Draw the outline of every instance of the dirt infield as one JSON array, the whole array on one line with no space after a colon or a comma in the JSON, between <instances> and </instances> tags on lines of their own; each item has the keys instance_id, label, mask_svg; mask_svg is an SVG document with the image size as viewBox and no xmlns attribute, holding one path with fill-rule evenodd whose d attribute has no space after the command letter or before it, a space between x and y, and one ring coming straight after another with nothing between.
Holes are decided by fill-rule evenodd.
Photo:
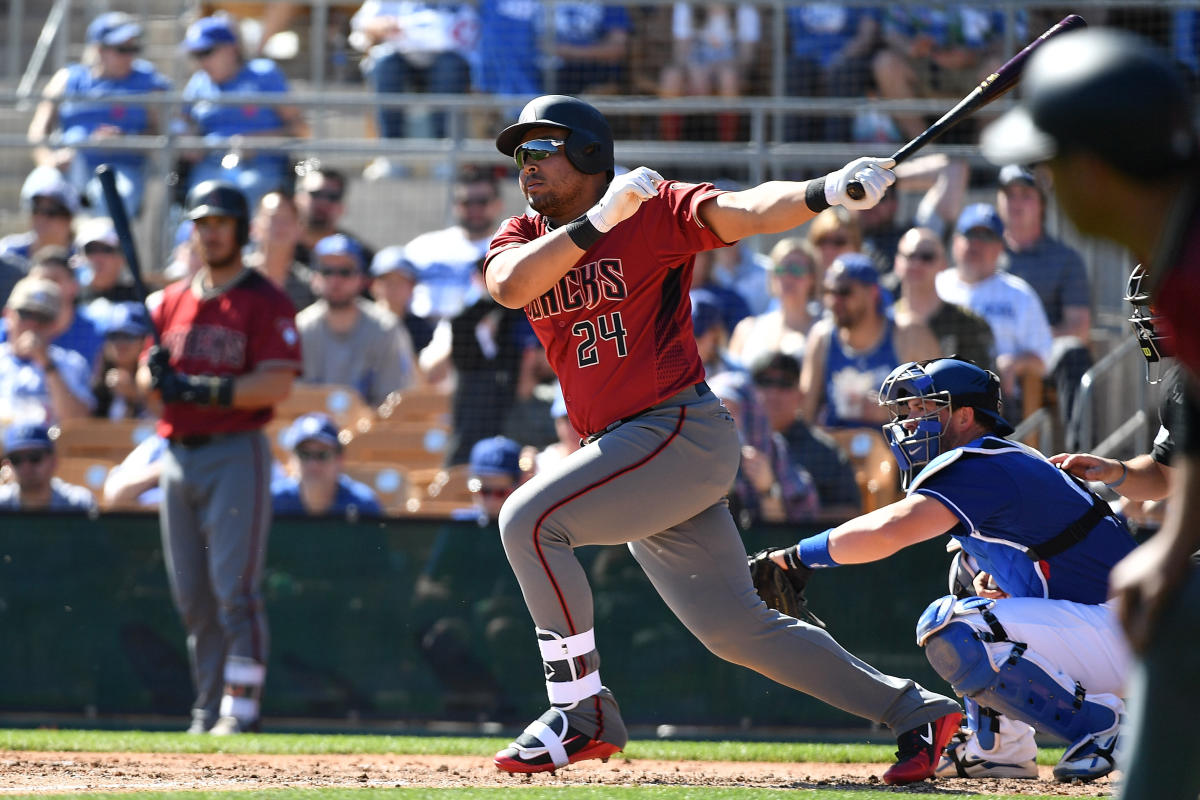
<instances>
[{"instance_id":1,"label":"dirt infield","mask_svg":"<svg viewBox=\"0 0 1200 800\"><path fill-rule=\"evenodd\" d=\"M0 751L0 793L168 790L243 790L285 787L461 787L538 785L547 786L596 785L735 786L787 789L884 788L878 777L887 765L854 764L662 761L617 757L606 763L592 761L566 768L553 775L513 776L498 772L488 758L465 756L347 755L270 755L26 752ZM1107 779L1088 785L1061 785L1051 779L1049 767L1042 766L1040 780L941 780L905 787L902 792L915 794L957 792L987 794L1034 794L1073 797L1112 797L1114 785Z\"/></svg>"}]
</instances>

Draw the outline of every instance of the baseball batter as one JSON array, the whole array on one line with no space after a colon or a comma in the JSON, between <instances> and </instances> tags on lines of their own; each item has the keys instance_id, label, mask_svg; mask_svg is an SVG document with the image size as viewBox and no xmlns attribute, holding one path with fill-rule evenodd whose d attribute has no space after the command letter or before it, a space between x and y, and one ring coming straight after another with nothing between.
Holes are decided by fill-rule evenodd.
<instances>
[{"instance_id":1,"label":"baseball batter","mask_svg":"<svg viewBox=\"0 0 1200 800\"><path fill-rule=\"evenodd\" d=\"M487 287L500 304L525 310L561 382L570 421L588 444L514 491L500 513L501 539L530 611L544 665L550 708L494 760L499 769L511 772L545 772L582 759L606 758L626 745L627 735L614 695L602 683L590 588L573 550L580 545L626 544L672 612L713 652L847 711L889 726L901 737L900 759L884 776L889 783L905 783L931 776L937 756L961 719L955 700L928 692L910 680L884 675L841 648L826 632L766 608L752 587L743 545L725 500L739 464L739 443L733 420L706 386L692 331L688 296L694 255L756 234L789 231L831 204L870 208L894 180L889 159L861 158L822 179L804 182L771 182L737 193L665 179L645 166L614 178L613 142L608 122L595 108L572 97L552 95L534 99L496 139L499 151L516 159L521 190L535 214L503 221L485 260ZM852 178L864 183L867 198L855 203L844 191Z\"/></svg>"},{"instance_id":2,"label":"baseball batter","mask_svg":"<svg viewBox=\"0 0 1200 800\"><path fill-rule=\"evenodd\" d=\"M194 279L169 285L151 314L163 346L150 348L138 382L158 392L164 405L157 432L169 443L162 462L160 519L164 553L172 595L188 633L188 649L196 692L189 733L231 734L257 728L267 654L267 629L259 586L271 517L269 444L261 429L272 417L274 405L285 398L302 366L292 304L262 273L243 267L240 250L246 242L249 218L246 197L229 183L209 181L197 184L187 199L187 216L196 223L191 239L204 264Z\"/></svg>"}]
</instances>

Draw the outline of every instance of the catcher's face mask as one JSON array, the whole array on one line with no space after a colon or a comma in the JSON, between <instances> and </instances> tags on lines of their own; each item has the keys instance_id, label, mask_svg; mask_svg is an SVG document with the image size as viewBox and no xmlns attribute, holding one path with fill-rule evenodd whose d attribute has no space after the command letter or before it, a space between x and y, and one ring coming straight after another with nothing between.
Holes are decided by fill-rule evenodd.
<instances>
[{"instance_id":1,"label":"catcher's face mask","mask_svg":"<svg viewBox=\"0 0 1200 800\"><path fill-rule=\"evenodd\" d=\"M940 415L941 410L950 406L951 399L949 392L936 390L933 381L920 365L910 362L895 369L884 382L880 391L880 404L886 407L892 416L892 421L883 425L883 431L901 472L902 486L906 489L916 472L941 452L944 430Z\"/></svg>"},{"instance_id":2,"label":"catcher's face mask","mask_svg":"<svg viewBox=\"0 0 1200 800\"><path fill-rule=\"evenodd\" d=\"M1132 314L1128 320L1132 327L1140 349L1146 361L1146 372L1148 383L1155 384L1161 380L1163 371L1160 363L1162 359L1173 355L1168 328L1165 320L1157 314L1151 302L1146 272L1140 263L1132 271L1128 280L1125 299L1132 305Z\"/></svg>"}]
</instances>

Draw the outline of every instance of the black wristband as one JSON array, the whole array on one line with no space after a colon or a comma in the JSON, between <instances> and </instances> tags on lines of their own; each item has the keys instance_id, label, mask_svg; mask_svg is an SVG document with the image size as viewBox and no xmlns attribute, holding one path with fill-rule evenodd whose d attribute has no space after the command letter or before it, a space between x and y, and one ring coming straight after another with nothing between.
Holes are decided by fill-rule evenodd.
<instances>
[{"instance_id":1,"label":"black wristband","mask_svg":"<svg viewBox=\"0 0 1200 800\"><path fill-rule=\"evenodd\" d=\"M224 407L231 407L233 399L234 379L231 375L214 379L215 385L211 402L216 405Z\"/></svg>"},{"instance_id":2,"label":"black wristband","mask_svg":"<svg viewBox=\"0 0 1200 800\"><path fill-rule=\"evenodd\" d=\"M810 210L818 213L830 207L830 204L827 199L825 193L825 177L808 181L806 185L805 200L806 204Z\"/></svg>"},{"instance_id":3,"label":"black wristband","mask_svg":"<svg viewBox=\"0 0 1200 800\"><path fill-rule=\"evenodd\" d=\"M563 228L576 246L585 251L589 250L593 246L604 236L585 215L567 224Z\"/></svg>"}]
</instances>

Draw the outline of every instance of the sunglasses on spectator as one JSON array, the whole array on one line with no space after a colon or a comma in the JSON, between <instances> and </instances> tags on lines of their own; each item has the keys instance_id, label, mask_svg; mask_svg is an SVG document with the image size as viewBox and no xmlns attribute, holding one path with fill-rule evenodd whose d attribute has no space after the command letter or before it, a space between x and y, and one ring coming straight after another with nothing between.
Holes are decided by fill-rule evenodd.
<instances>
[{"instance_id":1,"label":"sunglasses on spectator","mask_svg":"<svg viewBox=\"0 0 1200 800\"><path fill-rule=\"evenodd\" d=\"M33 451L25 453L14 453L7 456L8 461L15 467L19 467L25 464L29 464L35 466L40 465L46 458L48 453L44 451Z\"/></svg>"},{"instance_id":2,"label":"sunglasses on spectator","mask_svg":"<svg viewBox=\"0 0 1200 800\"><path fill-rule=\"evenodd\" d=\"M526 142L517 147L514 153L514 159L519 169L523 169L526 161L538 162L558 153L558 148L565 144L564 140L546 139L538 139Z\"/></svg>"},{"instance_id":3,"label":"sunglasses on spectator","mask_svg":"<svg viewBox=\"0 0 1200 800\"><path fill-rule=\"evenodd\" d=\"M118 253L118 248L111 245L100 242L91 242L84 245L83 250L85 255L93 255L106 254L110 255Z\"/></svg>"},{"instance_id":4,"label":"sunglasses on spectator","mask_svg":"<svg viewBox=\"0 0 1200 800\"><path fill-rule=\"evenodd\" d=\"M777 388L781 389L788 388L798 388L798 380L793 380L783 375L762 375L754 379L754 384L760 388Z\"/></svg>"},{"instance_id":5,"label":"sunglasses on spectator","mask_svg":"<svg viewBox=\"0 0 1200 800\"><path fill-rule=\"evenodd\" d=\"M333 203L340 203L343 198L343 192L328 190L308 191L309 196L313 198Z\"/></svg>"},{"instance_id":6,"label":"sunglasses on spectator","mask_svg":"<svg viewBox=\"0 0 1200 800\"><path fill-rule=\"evenodd\" d=\"M202 60L212 55L216 49L215 47L212 47L194 51L191 52L192 57L198 60Z\"/></svg>"},{"instance_id":7,"label":"sunglasses on spectator","mask_svg":"<svg viewBox=\"0 0 1200 800\"><path fill-rule=\"evenodd\" d=\"M848 297L854 292L853 288L848 286L843 286L839 287L827 287L822 290L825 295L832 295L838 297Z\"/></svg>"},{"instance_id":8,"label":"sunglasses on spectator","mask_svg":"<svg viewBox=\"0 0 1200 800\"><path fill-rule=\"evenodd\" d=\"M974 228L967 231L963 234L966 239L973 241L985 241L992 242L997 241L1001 238L993 230L986 228Z\"/></svg>"},{"instance_id":9,"label":"sunglasses on spectator","mask_svg":"<svg viewBox=\"0 0 1200 800\"><path fill-rule=\"evenodd\" d=\"M295 452L298 459L302 461L313 461L324 462L332 460L336 454L333 450L297 449Z\"/></svg>"},{"instance_id":10,"label":"sunglasses on spectator","mask_svg":"<svg viewBox=\"0 0 1200 800\"><path fill-rule=\"evenodd\" d=\"M352 267L335 268L321 267L318 272L325 277L331 277L350 278L360 274L358 270Z\"/></svg>"},{"instance_id":11,"label":"sunglasses on spectator","mask_svg":"<svg viewBox=\"0 0 1200 800\"><path fill-rule=\"evenodd\" d=\"M22 309L18 309L17 312L19 320L26 322L32 322L41 325L49 324L54 321L54 317L42 312Z\"/></svg>"},{"instance_id":12,"label":"sunglasses on spectator","mask_svg":"<svg viewBox=\"0 0 1200 800\"><path fill-rule=\"evenodd\" d=\"M56 204L48 205L35 205L31 211L35 215L64 218L68 218L72 216L72 212L64 206Z\"/></svg>"},{"instance_id":13,"label":"sunglasses on spectator","mask_svg":"<svg viewBox=\"0 0 1200 800\"><path fill-rule=\"evenodd\" d=\"M816 247L846 247L849 243L848 238L841 236L823 236L815 241Z\"/></svg>"},{"instance_id":14,"label":"sunglasses on spectator","mask_svg":"<svg viewBox=\"0 0 1200 800\"><path fill-rule=\"evenodd\" d=\"M806 277L812 275L812 270L806 263L784 262L774 266L774 273L796 277Z\"/></svg>"},{"instance_id":15,"label":"sunglasses on spectator","mask_svg":"<svg viewBox=\"0 0 1200 800\"><path fill-rule=\"evenodd\" d=\"M904 257L909 260L928 262L934 262L939 258L939 254L931 250L916 250L910 253L899 253Z\"/></svg>"},{"instance_id":16,"label":"sunglasses on spectator","mask_svg":"<svg viewBox=\"0 0 1200 800\"><path fill-rule=\"evenodd\" d=\"M123 55L135 55L141 53L142 47L138 44L123 44L109 48Z\"/></svg>"}]
</instances>

